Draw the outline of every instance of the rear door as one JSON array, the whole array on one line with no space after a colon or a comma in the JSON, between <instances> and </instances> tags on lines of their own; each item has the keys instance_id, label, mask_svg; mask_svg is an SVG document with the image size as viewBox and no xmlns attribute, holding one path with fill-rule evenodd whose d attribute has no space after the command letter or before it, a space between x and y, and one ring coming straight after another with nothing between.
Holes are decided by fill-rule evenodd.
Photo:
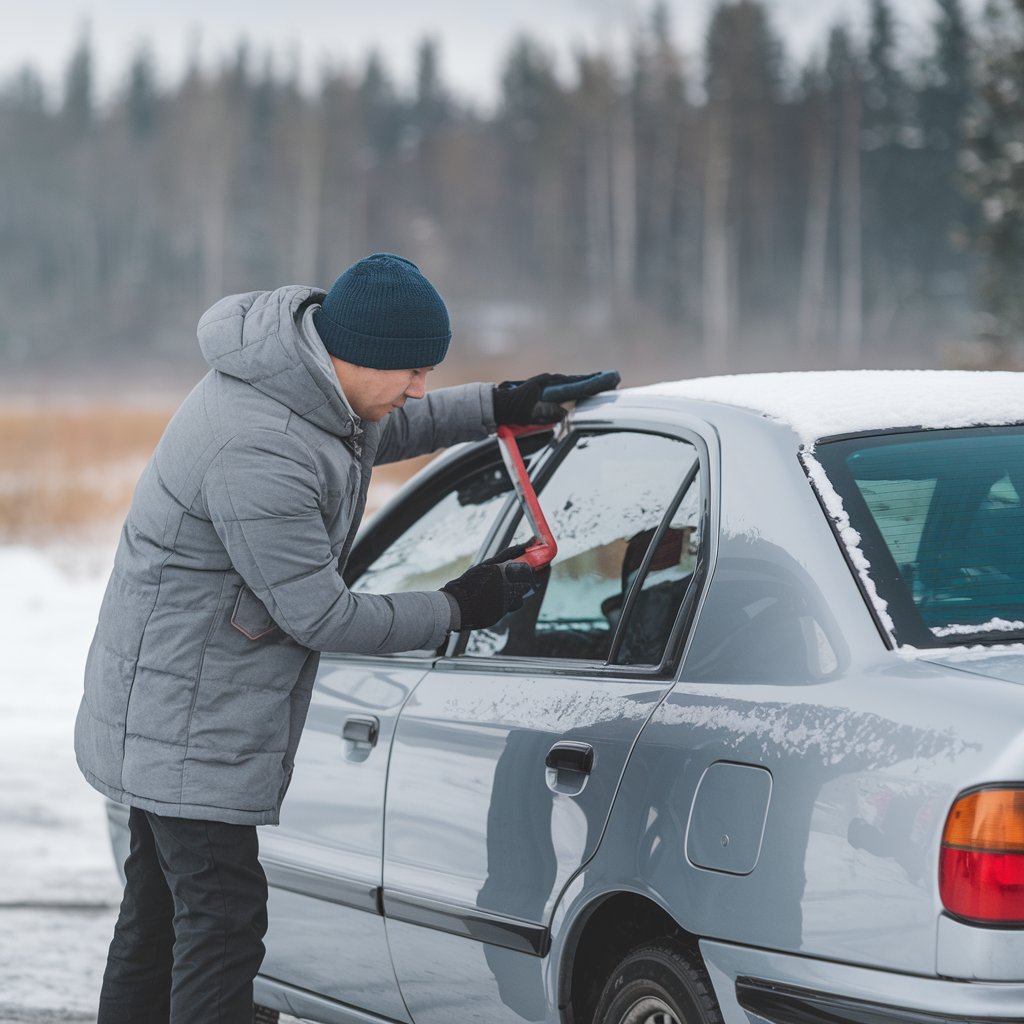
<instances>
[{"instance_id":1,"label":"rear door","mask_svg":"<svg viewBox=\"0 0 1024 1024\"><path fill-rule=\"evenodd\" d=\"M403 997L417 1024L451 1024L478 1020L481 1005L493 1021L539 1020L545 1013L544 967L550 918L560 892L597 848L626 759L645 722L670 684L669 670L699 583L707 495L705 454L699 440L637 429L571 435L552 461L539 495L560 550L532 599L490 630L475 631L423 678L400 714L389 773L385 837L384 902L389 942ZM510 519L492 547L526 537L525 528Z\"/></svg>"}]
</instances>

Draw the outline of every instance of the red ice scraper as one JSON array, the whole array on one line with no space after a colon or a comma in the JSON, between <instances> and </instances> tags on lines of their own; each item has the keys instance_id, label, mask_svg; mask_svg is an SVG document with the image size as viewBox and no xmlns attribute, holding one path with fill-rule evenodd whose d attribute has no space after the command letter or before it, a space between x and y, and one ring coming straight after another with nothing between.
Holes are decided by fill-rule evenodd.
<instances>
[{"instance_id":1,"label":"red ice scraper","mask_svg":"<svg viewBox=\"0 0 1024 1024\"><path fill-rule=\"evenodd\" d=\"M528 425L505 425L498 427L497 434L501 454L524 514L533 531L534 539L516 560L525 562L535 569L548 565L557 553L557 543L541 509L536 493L530 480L517 441L518 437L551 429L552 424ZM544 401L562 402L584 398L616 387L620 379L618 371L605 371L591 375L564 378L562 383L551 385L543 390L541 397Z\"/></svg>"},{"instance_id":2,"label":"red ice scraper","mask_svg":"<svg viewBox=\"0 0 1024 1024\"><path fill-rule=\"evenodd\" d=\"M524 561L535 569L545 566L553 560L557 552L557 544L541 509L536 493L530 480L516 439L522 435L552 429L548 423L543 425L499 426L497 432L500 451L524 514L533 531L534 539L515 561Z\"/></svg>"}]
</instances>

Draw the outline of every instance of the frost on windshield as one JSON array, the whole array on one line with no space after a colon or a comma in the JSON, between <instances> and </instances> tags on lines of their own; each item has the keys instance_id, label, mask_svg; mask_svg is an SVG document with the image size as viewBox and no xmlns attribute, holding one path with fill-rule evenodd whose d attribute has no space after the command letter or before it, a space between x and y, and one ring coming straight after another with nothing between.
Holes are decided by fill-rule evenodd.
<instances>
[{"instance_id":1,"label":"frost on windshield","mask_svg":"<svg viewBox=\"0 0 1024 1024\"><path fill-rule=\"evenodd\" d=\"M635 606L642 609L647 631L630 633L621 653L630 664L658 664L674 617L696 563L700 502L699 481L694 481L698 455L692 445L675 437L620 431L579 437L540 492L539 502L557 541L558 552L534 599L491 631L478 631L469 638L466 653L472 656L522 655L603 661L607 657L629 590L638 574L646 567ZM665 530L657 532L685 480L692 480ZM511 542L527 542L532 534L528 522L521 520Z\"/></svg>"},{"instance_id":2,"label":"frost on windshield","mask_svg":"<svg viewBox=\"0 0 1024 1024\"><path fill-rule=\"evenodd\" d=\"M540 504L556 535L558 550L557 562L568 561L585 552L629 538L657 523L693 460L692 447L672 439L622 433L582 438L575 447L565 466L539 494ZM517 529L515 541L529 540L529 525L523 520Z\"/></svg>"},{"instance_id":3,"label":"frost on windshield","mask_svg":"<svg viewBox=\"0 0 1024 1024\"><path fill-rule=\"evenodd\" d=\"M447 494L433 506L374 561L353 586L353 590L378 593L437 589L466 570L473 560L510 489L507 476L502 469L492 468L459 485L459 489Z\"/></svg>"}]
</instances>

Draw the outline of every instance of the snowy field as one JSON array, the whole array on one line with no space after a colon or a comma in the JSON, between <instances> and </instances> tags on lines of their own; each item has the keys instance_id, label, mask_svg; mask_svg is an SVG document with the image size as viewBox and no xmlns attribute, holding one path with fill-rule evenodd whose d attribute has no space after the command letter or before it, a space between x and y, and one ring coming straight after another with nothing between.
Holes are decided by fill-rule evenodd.
<instances>
[{"instance_id":1,"label":"snowy field","mask_svg":"<svg viewBox=\"0 0 1024 1024\"><path fill-rule=\"evenodd\" d=\"M72 746L73 724L81 689L82 666L94 626L111 553L70 551L44 553L25 547L0 547L0 634L6 667L0 697L0 865L0 1022L95 1021L95 1002L120 893L107 839L102 798L79 776Z\"/></svg>"},{"instance_id":2,"label":"snowy field","mask_svg":"<svg viewBox=\"0 0 1024 1024\"><path fill-rule=\"evenodd\" d=\"M113 550L37 550L26 547L0 547L0 634L5 666L0 694L0 976L0 1024L57 1024L93 1022L103 966L120 896L120 885L111 857L102 798L85 783L77 770L73 749L73 726L81 690L82 672Z\"/></svg>"}]
</instances>

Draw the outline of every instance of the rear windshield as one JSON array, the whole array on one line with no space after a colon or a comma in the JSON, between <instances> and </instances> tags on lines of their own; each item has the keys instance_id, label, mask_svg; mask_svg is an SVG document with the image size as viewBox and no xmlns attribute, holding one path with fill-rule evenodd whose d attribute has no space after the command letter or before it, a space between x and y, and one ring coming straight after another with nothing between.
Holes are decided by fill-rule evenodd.
<instances>
[{"instance_id":1,"label":"rear windshield","mask_svg":"<svg viewBox=\"0 0 1024 1024\"><path fill-rule=\"evenodd\" d=\"M1002 427L896 433L821 443L814 452L843 503L852 527L861 536L858 546L870 565L866 571L884 603L900 643L923 647L1010 642L1024 639L1024 427Z\"/></svg>"}]
</instances>

